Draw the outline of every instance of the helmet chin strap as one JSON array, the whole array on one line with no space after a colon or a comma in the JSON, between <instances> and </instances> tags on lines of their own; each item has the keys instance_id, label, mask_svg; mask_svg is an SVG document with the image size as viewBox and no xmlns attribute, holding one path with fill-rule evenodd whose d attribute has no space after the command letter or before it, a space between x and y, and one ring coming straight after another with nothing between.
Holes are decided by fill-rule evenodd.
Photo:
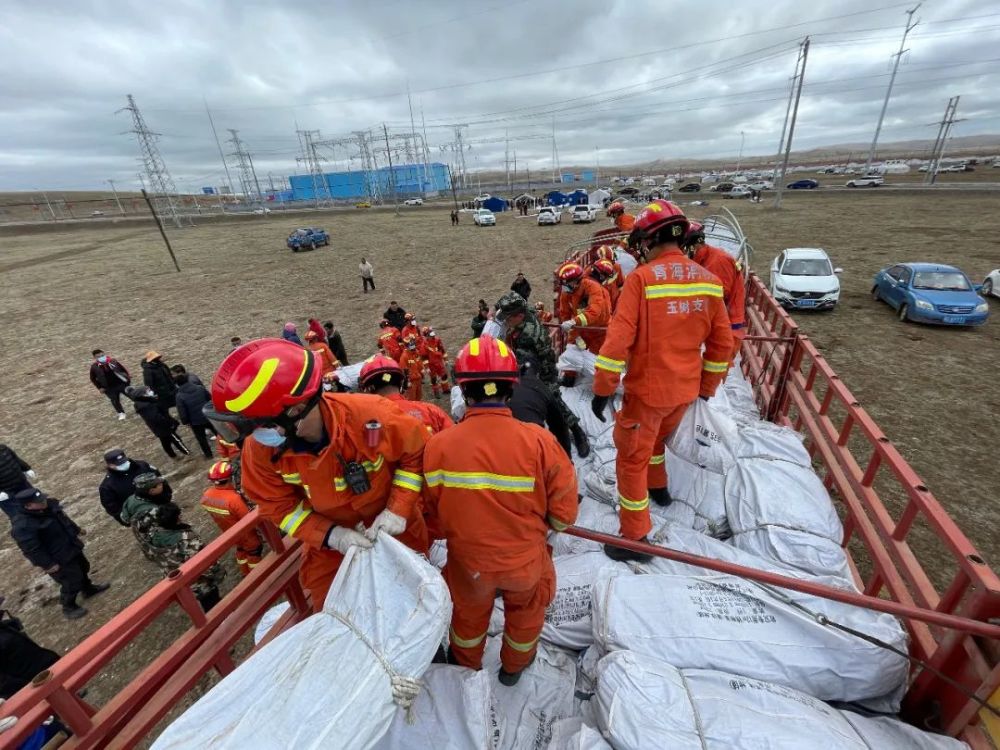
<instances>
[{"instance_id":1,"label":"helmet chin strap","mask_svg":"<svg viewBox=\"0 0 1000 750\"><path fill-rule=\"evenodd\" d=\"M314 408L318 405L323 393L322 388L319 388L310 398L305 404L303 411L294 417L289 416L285 411L272 420L274 424L280 426L284 432L286 439L271 457L271 462L276 462L290 446L290 441L298 436L297 429L297 425L309 415Z\"/></svg>"}]
</instances>

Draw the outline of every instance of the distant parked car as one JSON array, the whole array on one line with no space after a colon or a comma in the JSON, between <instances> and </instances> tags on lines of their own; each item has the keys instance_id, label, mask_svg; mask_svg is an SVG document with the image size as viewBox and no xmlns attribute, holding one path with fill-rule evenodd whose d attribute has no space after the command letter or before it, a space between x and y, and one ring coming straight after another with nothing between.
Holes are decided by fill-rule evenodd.
<instances>
[{"instance_id":1,"label":"distant parked car","mask_svg":"<svg viewBox=\"0 0 1000 750\"><path fill-rule=\"evenodd\" d=\"M266 207L257 207L251 212L255 215L267 215L271 213L271 209Z\"/></svg>"},{"instance_id":2,"label":"distant parked car","mask_svg":"<svg viewBox=\"0 0 1000 750\"><path fill-rule=\"evenodd\" d=\"M91 212L90 216L95 218L99 217L103 217L105 215L103 211L99 210L95 210Z\"/></svg>"},{"instance_id":3,"label":"distant parked car","mask_svg":"<svg viewBox=\"0 0 1000 750\"><path fill-rule=\"evenodd\" d=\"M495 215L490 210L483 208L478 208L473 213L473 220L475 225L480 226L495 226L496 222Z\"/></svg>"},{"instance_id":4,"label":"distant parked car","mask_svg":"<svg viewBox=\"0 0 1000 750\"><path fill-rule=\"evenodd\" d=\"M355 203L355 207L361 209L367 209L371 208L371 203L367 201L363 201Z\"/></svg>"},{"instance_id":5,"label":"distant parked car","mask_svg":"<svg viewBox=\"0 0 1000 750\"><path fill-rule=\"evenodd\" d=\"M553 225L561 223L562 212L556 208L551 206L547 206L539 209L537 220L537 225Z\"/></svg>"},{"instance_id":6,"label":"distant parked car","mask_svg":"<svg viewBox=\"0 0 1000 750\"><path fill-rule=\"evenodd\" d=\"M746 186L752 190L760 191L767 190L773 190L774 186L773 182L765 180L761 180L760 181L750 182Z\"/></svg>"},{"instance_id":7,"label":"distant parked car","mask_svg":"<svg viewBox=\"0 0 1000 750\"><path fill-rule=\"evenodd\" d=\"M1000 269L996 269L989 274L983 282L981 289L981 294L984 296L991 296L1000 297Z\"/></svg>"},{"instance_id":8,"label":"distant parked car","mask_svg":"<svg viewBox=\"0 0 1000 750\"><path fill-rule=\"evenodd\" d=\"M724 199L734 199L749 198L753 192L747 185L735 185L733 189L722 195Z\"/></svg>"},{"instance_id":9,"label":"distant parked car","mask_svg":"<svg viewBox=\"0 0 1000 750\"><path fill-rule=\"evenodd\" d=\"M884 185L884 178L880 175L870 174L862 177L854 178L850 180L846 183L846 187L854 188L861 187L876 187Z\"/></svg>"},{"instance_id":10,"label":"distant parked car","mask_svg":"<svg viewBox=\"0 0 1000 750\"><path fill-rule=\"evenodd\" d=\"M899 320L963 326L976 326L985 323L989 314L989 304L977 294L973 285L960 269L947 265L928 263L904 263L882 269L876 274L871 292L874 299L884 301L898 311Z\"/></svg>"},{"instance_id":11,"label":"distant parked car","mask_svg":"<svg viewBox=\"0 0 1000 750\"><path fill-rule=\"evenodd\" d=\"M314 250L320 246L327 246L330 244L329 235L325 230L317 228L299 228L290 234L286 242L287 247L294 252L298 252L301 250Z\"/></svg>"},{"instance_id":12,"label":"distant parked car","mask_svg":"<svg viewBox=\"0 0 1000 750\"><path fill-rule=\"evenodd\" d=\"M411 198L404 201L404 205L409 206L422 206L424 202L422 198Z\"/></svg>"},{"instance_id":13,"label":"distant parked car","mask_svg":"<svg viewBox=\"0 0 1000 750\"><path fill-rule=\"evenodd\" d=\"M795 190L802 189L815 189L819 187L818 181L811 179L801 179L786 185L787 189Z\"/></svg>"},{"instance_id":14,"label":"distant parked car","mask_svg":"<svg viewBox=\"0 0 1000 750\"><path fill-rule=\"evenodd\" d=\"M833 309L839 300L840 286L838 276L842 269L834 268L825 250L817 248L789 248L778 255L772 262L770 272L770 288L772 296L783 306L790 309Z\"/></svg>"},{"instance_id":15,"label":"distant parked car","mask_svg":"<svg viewBox=\"0 0 1000 750\"><path fill-rule=\"evenodd\" d=\"M678 189L678 192L682 192L686 193L693 192L701 192L701 184L691 182L684 185Z\"/></svg>"},{"instance_id":16,"label":"distant parked car","mask_svg":"<svg viewBox=\"0 0 1000 750\"><path fill-rule=\"evenodd\" d=\"M595 221L597 213L596 209L588 205L578 205L573 208L572 215L572 223L589 223Z\"/></svg>"},{"instance_id":17,"label":"distant parked car","mask_svg":"<svg viewBox=\"0 0 1000 750\"><path fill-rule=\"evenodd\" d=\"M635 196L639 194L639 189L634 187L624 187L619 190L618 194L622 196L631 197Z\"/></svg>"},{"instance_id":18,"label":"distant parked car","mask_svg":"<svg viewBox=\"0 0 1000 750\"><path fill-rule=\"evenodd\" d=\"M726 193L731 191L734 187L734 182L721 182L716 184L708 188L710 192Z\"/></svg>"}]
</instances>

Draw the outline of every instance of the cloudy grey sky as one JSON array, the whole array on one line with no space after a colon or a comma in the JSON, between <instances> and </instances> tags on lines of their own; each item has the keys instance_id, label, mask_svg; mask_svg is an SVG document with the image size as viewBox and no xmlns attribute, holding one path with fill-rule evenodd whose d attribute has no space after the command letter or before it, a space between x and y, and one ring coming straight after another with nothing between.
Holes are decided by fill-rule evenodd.
<instances>
[{"instance_id":1,"label":"cloudy grey sky","mask_svg":"<svg viewBox=\"0 0 1000 750\"><path fill-rule=\"evenodd\" d=\"M466 162L469 169L502 169L506 135L522 169L551 171L553 121L561 164L618 164L687 156L734 156L745 132L745 155L772 153L777 148L798 43L808 33L812 39L795 148L870 140L910 4L885 0L769 0L674 2L663 0L422 0L286 0L172 0L168 3L85 0L41 2L7 0L0 34L0 190L100 188L109 177L126 189L137 187L137 150L128 113L115 114L132 92L150 128L162 134L160 150L180 190L224 183L222 165L204 108L210 105L221 139L236 127L261 176L296 173L297 128L320 130L325 139L387 124L391 134L409 130L408 85L418 131L423 113L433 159L452 162L453 123L468 123ZM1000 132L1000 8L994 0L927 0L916 15L922 22L910 35L881 140L929 139L950 95L961 94L957 136ZM348 164L344 148L325 151L334 166Z\"/></svg>"}]
</instances>

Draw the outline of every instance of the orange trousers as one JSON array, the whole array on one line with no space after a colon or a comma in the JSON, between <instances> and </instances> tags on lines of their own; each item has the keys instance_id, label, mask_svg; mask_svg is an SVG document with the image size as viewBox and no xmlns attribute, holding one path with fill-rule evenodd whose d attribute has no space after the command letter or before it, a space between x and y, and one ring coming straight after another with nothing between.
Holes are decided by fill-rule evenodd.
<instances>
[{"instance_id":1,"label":"orange trousers","mask_svg":"<svg viewBox=\"0 0 1000 750\"><path fill-rule=\"evenodd\" d=\"M436 397L440 393L448 393L450 390L448 373L443 360L429 360L428 368L433 392Z\"/></svg>"},{"instance_id":2,"label":"orange trousers","mask_svg":"<svg viewBox=\"0 0 1000 750\"><path fill-rule=\"evenodd\" d=\"M734 347L731 359L732 361L740 353L743 340L746 335L746 330L745 326L737 329L732 329Z\"/></svg>"},{"instance_id":3,"label":"orange trousers","mask_svg":"<svg viewBox=\"0 0 1000 750\"><path fill-rule=\"evenodd\" d=\"M241 575L245 577L261 561L264 551L262 546L252 550L248 550L237 547L235 553L235 559Z\"/></svg>"},{"instance_id":4,"label":"orange trousers","mask_svg":"<svg viewBox=\"0 0 1000 750\"><path fill-rule=\"evenodd\" d=\"M422 380L418 378L416 379L412 379L409 383L405 396L407 400L416 401L422 401Z\"/></svg>"},{"instance_id":5,"label":"orange trousers","mask_svg":"<svg viewBox=\"0 0 1000 750\"><path fill-rule=\"evenodd\" d=\"M452 654L460 665L477 670L481 668L488 628L497 592L503 597L505 618L503 641L500 656L503 669L508 672L520 672L533 660L544 622L545 611L555 594L555 573L551 558L551 549L547 546L538 559L520 569L490 573L476 573L451 555L443 571L453 602L450 641Z\"/></svg>"},{"instance_id":6,"label":"orange trousers","mask_svg":"<svg viewBox=\"0 0 1000 750\"><path fill-rule=\"evenodd\" d=\"M617 451L616 468L621 536L635 541L646 536L651 530L648 489L666 487L668 479L665 466L665 442L681 421L689 404L664 407L653 407L626 393L621 410L617 414L613 437Z\"/></svg>"}]
</instances>

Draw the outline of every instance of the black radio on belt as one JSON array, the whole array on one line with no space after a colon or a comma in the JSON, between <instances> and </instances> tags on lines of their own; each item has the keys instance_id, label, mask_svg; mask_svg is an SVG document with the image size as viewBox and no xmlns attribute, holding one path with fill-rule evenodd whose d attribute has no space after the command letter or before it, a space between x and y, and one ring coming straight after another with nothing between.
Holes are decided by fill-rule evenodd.
<instances>
[{"instance_id":1,"label":"black radio on belt","mask_svg":"<svg viewBox=\"0 0 1000 750\"><path fill-rule=\"evenodd\" d=\"M353 494L358 495L363 494L371 489L371 483L367 473L362 464L356 461L346 461L342 456L338 454L338 458L343 468L345 482Z\"/></svg>"}]
</instances>

